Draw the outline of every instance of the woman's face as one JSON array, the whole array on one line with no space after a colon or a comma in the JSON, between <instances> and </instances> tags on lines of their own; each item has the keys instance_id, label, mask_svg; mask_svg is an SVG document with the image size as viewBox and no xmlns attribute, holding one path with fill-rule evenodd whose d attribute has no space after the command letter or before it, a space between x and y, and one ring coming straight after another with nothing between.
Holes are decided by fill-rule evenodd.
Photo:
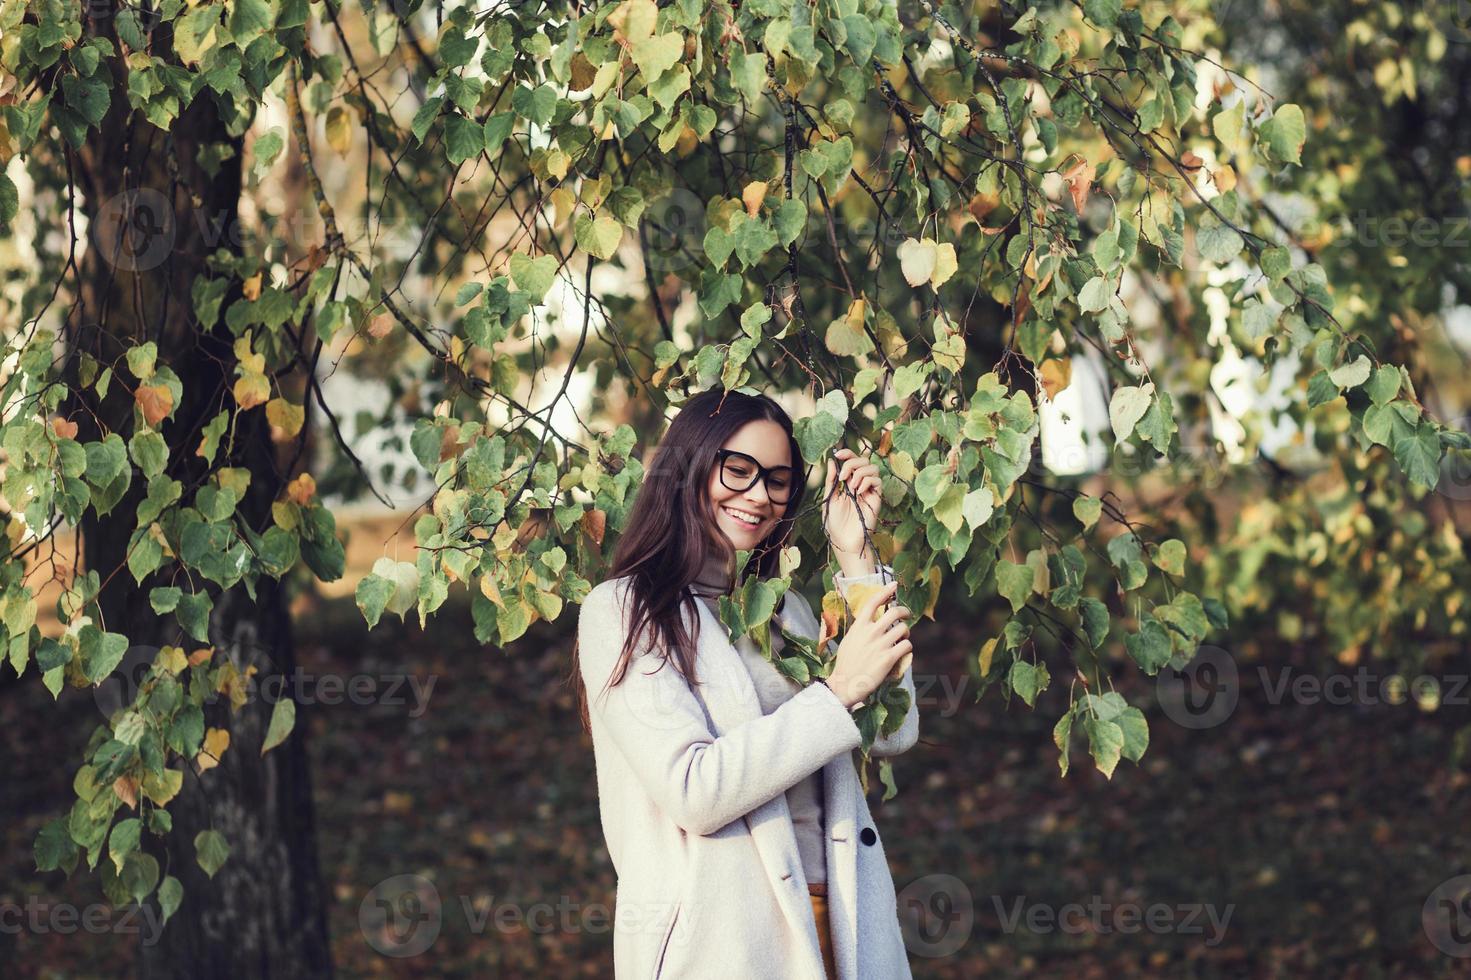
<instances>
[{"instance_id":1,"label":"woman's face","mask_svg":"<svg viewBox=\"0 0 1471 980\"><path fill-rule=\"evenodd\" d=\"M758 479L745 491L730 490L721 480L720 465L718 461L709 474L708 491L713 507L713 519L738 550L754 550L773 530L785 511L787 504L770 501L765 481ZM768 468L793 465L787 433L778 423L763 419L747 423L725 442L722 448L746 454ZM740 479L729 479L732 484L739 485L755 475L748 465L740 468L741 460L730 459L727 473L739 469Z\"/></svg>"}]
</instances>

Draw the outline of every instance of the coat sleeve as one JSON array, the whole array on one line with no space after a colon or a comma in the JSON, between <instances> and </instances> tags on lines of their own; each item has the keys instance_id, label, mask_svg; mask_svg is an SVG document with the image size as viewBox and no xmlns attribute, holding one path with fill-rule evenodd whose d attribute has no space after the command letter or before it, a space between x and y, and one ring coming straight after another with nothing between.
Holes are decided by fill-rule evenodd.
<instances>
[{"instance_id":1,"label":"coat sleeve","mask_svg":"<svg viewBox=\"0 0 1471 980\"><path fill-rule=\"evenodd\" d=\"M905 670L900 681L900 686L909 692L910 706L899 729L891 734L877 736L869 750L872 757L891 757L909 750L917 742L919 730L919 709L913 675L913 657ZM862 576L848 577L839 573L834 576L834 584L847 602L849 586L862 583L875 584L885 584L893 581L895 577L892 567L885 565L875 572Z\"/></svg>"},{"instance_id":2,"label":"coat sleeve","mask_svg":"<svg viewBox=\"0 0 1471 980\"><path fill-rule=\"evenodd\" d=\"M653 801L686 832L708 836L790 788L841 754L861 745L861 732L837 696L823 684L811 685L770 712L720 736L712 734L703 709L672 661L666 662L649 650L646 637L636 646L621 683L604 689L616 665L627 630L626 590L612 580L593 588L578 613L579 669L586 688L594 737L613 743L602 748L619 752Z\"/></svg>"}]
</instances>

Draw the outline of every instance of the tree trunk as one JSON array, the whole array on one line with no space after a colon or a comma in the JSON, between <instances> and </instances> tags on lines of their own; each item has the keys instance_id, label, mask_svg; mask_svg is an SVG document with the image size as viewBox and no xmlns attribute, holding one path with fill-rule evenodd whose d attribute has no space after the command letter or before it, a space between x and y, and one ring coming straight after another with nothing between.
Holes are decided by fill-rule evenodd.
<instances>
[{"instance_id":1,"label":"tree trunk","mask_svg":"<svg viewBox=\"0 0 1471 980\"><path fill-rule=\"evenodd\" d=\"M313 804L304 738L309 719L303 710L291 738L262 757L260 752L273 704L261 695L281 689L266 682L296 669L287 600L282 584L262 574L253 600L242 582L225 592L199 576L179 576L172 559L138 586L126 565L128 545L147 484L136 471L126 497L102 518L89 510L81 525L83 568L96 571L105 584L98 598L106 629L127 634L133 645L196 647L172 615L156 616L147 598L151 587L168 584L195 591L208 587L214 602L208 634L217 658L229 658L242 674L255 667L248 702L235 712L224 695L205 707L206 724L231 732L219 766L198 776L188 761L183 789L168 807L174 824L166 846L151 847L164 869L184 885L183 903L153 944L146 933L138 962L141 977L177 980L248 977L316 978L332 976L323 891L316 852ZM167 132L129 111L120 66L113 65L118 79L108 117L74 158L79 206L88 219L88 241L80 259L78 301L64 325L70 395L62 411L79 425L78 439L91 440L115 431L126 440L133 434L133 380L121 355L149 339L158 345L158 363L174 369L185 387L175 415L160 425L171 452L165 474L182 482L184 505L218 466L248 469L251 481L236 517L262 533L285 480L262 408L241 413L212 465L195 453L203 426L222 409L233 408L234 339L222 319L203 330L192 307L191 286L216 248L239 252L237 221L244 142L228 133L208 92L201 92ZM206 828L221 831L231 847L229 858L211 881L196 862L194 837ZM80 383L78 373L83 352L115 371L105 399ZM212 143L234 150L211 175L198 154ZM110 36L112 19L92 16L93 31ZM227 295L220 314L238 294Z\"/></svg>"}]
</instances>

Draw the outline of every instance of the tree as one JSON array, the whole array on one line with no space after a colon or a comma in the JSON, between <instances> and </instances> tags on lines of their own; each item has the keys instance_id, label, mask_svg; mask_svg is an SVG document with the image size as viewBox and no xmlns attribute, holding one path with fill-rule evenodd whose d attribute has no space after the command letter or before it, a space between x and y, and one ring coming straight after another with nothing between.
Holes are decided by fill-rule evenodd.
<instances>
[{"instance_id":1,"label":"tree","mask_svg":"<svg viewBox=\"0 0 1471 980\"><path fill-rule=\"evenodd\" d=\"M594 415L652 418L701 387L758 387L812 400L796 431L810 465L846 440L881 460L890 522L869 535L901 580L900 601L933 617L942 592L1003 596L1012 618L977 646L976 677L1033 703L1062 670L1073 688L1055 734L1065 775L1074 730L1104 773L1147 749L1146 717L1111 688L1117 671L1186 666L1211 632L1261 607L1236 558L1279 544L1289 567L1313 569L1324 517L1294 488L1255 539L1217 519L1204 476L1223 469L1247 487L1259 433L1225 436L1209 371L1228 349L1290 370L1286 405L1266 413L1299 426L1337 475L1340 507L1415 508L1470 440L1428 412L1385 324L1337 301L1329 269L1285 227L1269 198L1283 187L1331 198L1302 166L1313 117L1204 54L1218 28L1203 3L1128 10L1120 0L990 7L850 0L816 7L773 0L572 5L345 4L283 0L142 4L3 0L0 224L36 251L18 294L3 434L10 548L0 601L9 661L19 675L33 662L51 692L100 683L134 642L161 645L135 698L97 730L77 774L78 803L37 839L37 865L71 871L84 854L113 902L152 901L180 917L146 967L158 975L320 974L327 964L301 746L291 701L251 702L250 676L291 670L282 590L292 573L329 581L343 575L343 552L322 493L379 492L374 479L416 490L420 469L366 471L316 375L324 352L386 382L393 397L356 426L411 424L407 447L434 485L416 511L414 560L380 559L354 592L370 627L386 613L429 619L457 582L470 590L478 640L504 646L584 597L603 571L659 431L555 420L585 378ZM1038 464L1039 415L1071 383L1077 363L1106 376L1108 480L1059 476ZM747 580L722 615L731 631L762 635L778 598L826 564L816 502L775 580ZM60 520L80 526L87 558L59 605L62 636L40 635L30 563ZM1426 631L1455 632L1449 543L1415 617ZM903 720L908 693L886 684L858 714L865 745ZM261 190L287 163L304 177L316 213L275 212ZM796 637L779 667L802 682L829 668L819 645ZM256 956L226 955L202 914L224 908ZM325 464L302 456L314 406L336 452ZM1421 536L1404 525L1387 542L1358 541L1398 557ZM1371 612L1334 638L1384 629ZM1158 473L1180 507L1149 498ZM1296 481L1298 462L1271 460L1271 471ZM823 573L824 611L842 612Z\"/></svg>"}]
</instances>

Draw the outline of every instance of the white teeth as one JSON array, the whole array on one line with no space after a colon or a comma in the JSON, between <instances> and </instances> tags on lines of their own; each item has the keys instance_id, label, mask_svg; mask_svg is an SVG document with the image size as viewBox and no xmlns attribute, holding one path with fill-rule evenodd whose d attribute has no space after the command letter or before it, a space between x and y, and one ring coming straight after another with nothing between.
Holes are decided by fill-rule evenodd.
<instances>
[{"instance_id":1,"label":"white teeth","mask_svg":"<svg viewBox=\"0 0 1471 980\"><path fill-rule=\"evenodd\" d=\"M748 525L754 526L760 523L760 518L724 507L723 510L728 514Z\"/></svg>"}]
</instances>

